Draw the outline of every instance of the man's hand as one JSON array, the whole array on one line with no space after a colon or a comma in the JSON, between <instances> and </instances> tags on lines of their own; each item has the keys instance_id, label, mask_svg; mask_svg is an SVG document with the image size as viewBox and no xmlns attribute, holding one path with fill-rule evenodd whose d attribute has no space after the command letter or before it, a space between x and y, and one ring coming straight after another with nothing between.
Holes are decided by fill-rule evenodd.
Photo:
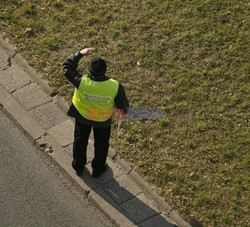
<instances>
[{"instance_id":1,"label":"man's hand","mask_svg":"<svg viewBox=\"0 0 250 227\"><path fill-rule=\"evenodd\" d=\"M91 47L90 48L86 48L81 50L80 52L83 56L87 56L91 54L94 50L95 52L95 48Z\"/></svg>"}]
</instances>

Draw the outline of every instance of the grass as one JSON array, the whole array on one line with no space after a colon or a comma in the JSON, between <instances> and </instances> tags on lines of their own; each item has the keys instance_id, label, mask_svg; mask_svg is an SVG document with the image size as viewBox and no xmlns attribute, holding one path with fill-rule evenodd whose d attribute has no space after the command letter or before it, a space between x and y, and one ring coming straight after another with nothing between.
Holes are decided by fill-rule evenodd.
<instances>
[{"instance_id":1,"label":"grass","mask_svg":"<svg viewBox=\"0 0 250 227\"><path fill-rule=\"evenodd\" d=\"M62 97L70 101L73 89L63 77L61 66L68 55L84 47L95 46L98 54L108 60L108 75L122 82L130 99L131 106L164 110L164 120L124 120L122 136L117 137L114 129L111 143L146 179L157 186L160 194L188 220L193 220L207 226L249 226L249 204L250 198L249 181L250 161L249 102L250 98L249 41L249 19L248 15L249 3L245 0L232 0L228 1L216 0L155 0L133 1L129 0L103 1L54 0L6 1L0 0L0 31L7 34L33 67L43 75ZM81 62L80 70L85 72L88 60ZM25 33L26 28L31 28L33 32L29 34Z\"/></svg>"}]
</instances>

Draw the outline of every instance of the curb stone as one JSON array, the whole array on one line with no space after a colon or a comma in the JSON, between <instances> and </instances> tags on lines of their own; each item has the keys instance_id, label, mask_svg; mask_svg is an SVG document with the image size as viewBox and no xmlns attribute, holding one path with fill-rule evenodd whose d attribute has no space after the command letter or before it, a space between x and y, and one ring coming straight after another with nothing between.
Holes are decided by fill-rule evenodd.
<instances>
[{"instance_id":1,"label":"curb stone","mask_svg":"<svg viewBox=\"0 0 250 227\"><path fill-rule=\"evenodd\" d=\"M126 162L123 158L122 160L118 155L115 159L116 162L122 167L124 171L128 174L133 170L129 164L130 163Z\"/></svg>"},{"instance_id":2,"label":"curb stone","mask_svg":"<svg viewBox=\"0 0 250 227\"><path fill-rule=\"evenodd\" d=\"M19 126L28 136L35 145L36 142L38 146L52 157L73 180L77 182L81 187L89 196L89 198L93 199L98 206L102 208L105 213L109 215L112 219L116 220L117 224L121 226L135 226L126 216L124 212L119 212L118 205L114 203L113 207L108 201L111 197L100 188L101 184L92 180L89 176L89 180L96 186L91 187L84 182L81 178L77 177L75 173L72 169L69 161L71 158L62 146L49 135L47 135L47 128L45 131L41 125L37 127L39 132L36 136L32 132L34 125L27 126L27 121L21 119L16 116L13 109L5 102L1 104L1 97L0 100L0 108L6 111L10 117L16 121ZM110 148L109 158L122 168L127 176L137 183L147 197L161 213L156 212L157 215L165 214L179 226L192 226L179 216L179 214L166 203L164 199L155 192L155 187L146 182L137 172L130 167L129 163L119 157L118 153L114 150ZM43 80L37 73L19 53L17 53L15 48L4 40L0 34L0 51L4 49L4 52L8 54L11 60L9 60L10 64L14 62L23 68L24 71L50 96L57 100L55 103L64 113L68 107L68 104L60 98L56 97L53 89L48 85L47 81ZM30 121L35 120L24 110L26 109L20 107L21 111L23 114L23 118L28 118ZM140 220L139 225L146 222L150 222L151 218L155 218L156 216L152 216L145 219ZM5 91L17 105L22 106L15 101L11 94ZM139 200L137 201L137 196L131 199L137 202L142 202ZM108 183L110 181L104 181L104 183ZM139 195L143 197L143 194ZM113 208L117 206L117 209ZM134 219L134 223L137 223ZM171 222L171 220L167 220ZM1 85L0 90L1 92Z\"/></svg>"},{"instance_id":3,"label":"curb stone","mask_svg":"<svg viewBox=\"0 0 250 227\"><path fill-rule=\"evenodd\" d=\"M29 115L27 113L23 107L15 100L11 94L9 94L0 84L0 102L3 106L3 109L6 114L16 122L18 122L25 133L31 140L33 144L38 138L45 134L45 130Z\"/></svg>"}]
</instances>

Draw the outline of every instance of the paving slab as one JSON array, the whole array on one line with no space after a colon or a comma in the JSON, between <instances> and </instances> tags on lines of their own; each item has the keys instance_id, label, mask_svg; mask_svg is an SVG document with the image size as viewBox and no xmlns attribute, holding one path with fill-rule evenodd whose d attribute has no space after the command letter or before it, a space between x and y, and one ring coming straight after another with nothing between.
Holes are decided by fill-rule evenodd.
<instances>
[{"instance_id":1,"label":"paving slab","mask_svg":"<svg viewBox=\"0 0 250 227\"><path fill-rule=\"evenodd\" d=\"M94 178L95 181L100 184L103 184L112 180L114 180L113 179L125 174L124 170L118 165L112 161L112 160L108 158L107 161L108 167L107 171L98 178ZM87 168L89 172L93 172L92 171L91 163L90 163L86 165L86 169Z\"/></svg>"},{"instance_id":2,"label":"paving slab","mask_svg":"<svg viewBox=\"0 0 250 227\"><path fill-rule=\"evenodd\" d=\"M95 181L94 180L91 175L91 174L87 169L87 172L85 168L85 171L84 171L82 176L79 176L79 177L84 183L86 185L91 189L93 190L99 188L100 185Z\"/></svg>"},{"instance_id":3,"label":"paving slab","mask_svg":"<svg viewBox=\"0 0 250 227\"><path fill-rule=\"evenodd\" d=\"M117 204L120 204L142 193L142 190L136 185L134 181L130 179L127 175L123 175L103 185L102 186L102 187L104 190L106 192L115 200Z\"/></svg>"},{"instance_id":4,"label":"paving slab","mask_svg":"<svg viewBox=\"0 0 250 227\"><path fill-rule=\"evenodd\" d=\"M47 103L33 109L29 111L29 113L34 119L38 121L40 125L47 129L51 128L60 123L67 120L68 119L65 113L63 113L61 109L55 103L49 102L51 103Z\"/></svg>"},{"instance_id":5,"label":"paving slab","mask_svg":"<svg viewBox=\"0 0 250 227\"><path fill-rule=\"evenodd\" d=\"M7 69L9 66L9 61L8 58L9 60L9 55L2 51L0 53L0 69Z\"/></svg>"},{"instance_id":6,"label":"paving slab","mask_svg":"<svg viewBox=\"0 0 250 227\"><path fill-rule=\"evenodd\" d=\"M45 132L39 124L28 114L27 113L24 109L13 97L10 93L9 93L0 85L0 101L6 110L25 131L29 136L31 140L35 141L37 139L42 136Z\"/></svg>"},{"instance_id":7,"label":"paving slab","mask_svg":"<svg viewBox=\"0 0 250 227\"><path fill-rule=\"evenodd\" d=\"M23 106L26 110L30 110L43 104L48 102L52 101L52 98L49 96L41 89L34 83L32 83L30 84L25 86L17 90L13 93L13 95Z\"/></svg>"},{"instance_id":8,"label":"paving slab","mask_svg":"<svg viewBox=\"0 0 250 227\"><path fill-rule=\"evenodd\" d=\"M120 205L136 223L139 223L144 221L149 218L158 214L159 212L158 210L153 204L144 194L141 194L137 197L135 197L130 200L129 200L124 203Z\"/></svg>"},{"instance_id":9,"label":"paving slab","mask_svg":"<svg viewBox=\"0 0 250 227\"><path fill-rule=\"evenodd\" d=\"M72 158L73 156L73 144L71 144L69 145L64 148L67 154Z\"/></svg>"},{"instance_id":10,"label":"paving slab","mask_svg":"<svg viewBox=\"0 0 250 227\"><path fill-rule=\"evenodd\" d=\"M27 61L23 58L21 54L17 53L17 55L16 53L13 59L13 62L21 66L26 73L36 82L38 86L42 88L48 95L53 96L54 94L54 90L48 85L48 81L44 80L36 71L33 67L31 67Z\"/></svg>"},{"instance_id":11,"label":"paving slab","mask_svg":"<svg viewBox=\"0 0 250 227\"><path fill-rule=\"evenodd\" d=\"M176 227L176 225L175 225L170 222L166 221L167 219L166 217L160 214L158 215L157 215L143 222L138 225L140 227L153 227L151 226L160 227Z\"/></svg>"},{"instance_id":12,"label":"paving slab","mask_svg":"<svg viewBox=\"0 0 250 227\"><path fill-rule=\"evenodd\" d=\"M63 147L65 147L73 143L74 124L71 119L69 119L47 130L48 134L49 134Z\"/></svg>"},{"instance_id":13,"label":"paving slab","mask_svg":"<svg viewBox=\"0 0 250 227\"><path fill-rule=\"evenodd\" d=\"M118 152L111 147L109 147L109 153L108 154L110 158L114 159L118 153Z\"/></svg>"},{"instance_id":14,"label":"paving slab","mask_svg":"<svg viewBox=\"0 0 250 227\"><path fill-rule=\"evenodd\" d=\"M112 219L115 220L118 225L118 226L125 227L129 227L136 226L125 211L113 201L113 199L106 193L104 191L101 187L90 192L89 198L92 198L95 203L99 204L104 211L108 214L109 214Z\"/></svg>"},{"instance_id":15,"label":"paving slab","mask_svg":"<svg viewBox=\"0 0 250 227\"><path fill-rule=\"evenodd\" d=\"M89 139L87 150L87 163L93 162L92 161L94 158L94 144L93 140Z\"/></svg>"},{"instance_id":16,"label":"paving slab","mask_svg":"<svg viewBox=\"0 0 250 227\"><path fill-rule=\"evenodd\" d=\"M13 92L18 89L19 89L24 86L29 84L34 81L29 77L27 73L24 72L22 68L16 65L14 65L3 71L5 72L0 75L0 82L8 92Z\"/></svg>"}]
</instances>

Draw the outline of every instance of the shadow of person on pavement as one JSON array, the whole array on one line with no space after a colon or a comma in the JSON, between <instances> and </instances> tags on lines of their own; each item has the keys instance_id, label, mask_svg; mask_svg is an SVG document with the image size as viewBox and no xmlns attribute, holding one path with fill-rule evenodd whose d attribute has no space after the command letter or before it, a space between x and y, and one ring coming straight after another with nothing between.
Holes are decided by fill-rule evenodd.
<instances>
[{"instance_id":1,"label":"shadow of person on pavement","mask_svg":"<svg viewBox=\"0 0 250 227\"><path fill-rule=\"evenodd\" d=\"M161 227L172 227L177 226L167 221L164 217L160 215L158 210L156 208L152 208L143 201L147 201L149 204L151 203L146 197L142 190L136 184L133 180L130 180L126 174L120 175L114 177L114 173L112 169L108 166L108 170L102 175L98 178L92 178L89 170L87 169L81 177L81 179L94 191L91 193L95 193L116 209L118 211L136 225L142 227L150 227L154 226ZM124 187L128 187L130 183L129 190Z\"/></svg>"}]
</instances>

